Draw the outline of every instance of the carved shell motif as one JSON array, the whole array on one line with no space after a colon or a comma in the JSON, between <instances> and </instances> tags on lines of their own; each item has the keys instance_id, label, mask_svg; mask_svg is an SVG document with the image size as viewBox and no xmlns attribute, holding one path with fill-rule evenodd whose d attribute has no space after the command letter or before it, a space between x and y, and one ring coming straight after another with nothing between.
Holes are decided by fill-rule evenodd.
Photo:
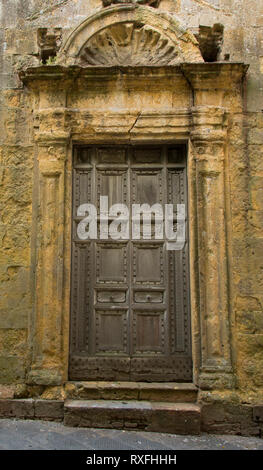
<instances>
[{"instance_id":1,"label":"carved shell motif","mask_svg":"<svg viewBox=\"0 0 263 470\"><path fill-rule=\"evenodd\" d=\"M158 7L160 2L160 0L102 0L103 4L104 7L109 6L113 4L122 4L135 3L143 5L147 5L155 7Z\"/></svg>"},{"instance_id":2,"label":"carved shell motif","mask_svg":"<svg viewBox=\"0 0 263 470\"><path fill-rule=\"evenodd\" d=\"M172 65L178 63L178 55L174 43L166 37L160 34L160 32L148 26L134 23L119 23L104 29L90 38L81 51L80 58L81 65L105 66L124 65L136 66L137 65Z\"/></svg>"}]
</instances>

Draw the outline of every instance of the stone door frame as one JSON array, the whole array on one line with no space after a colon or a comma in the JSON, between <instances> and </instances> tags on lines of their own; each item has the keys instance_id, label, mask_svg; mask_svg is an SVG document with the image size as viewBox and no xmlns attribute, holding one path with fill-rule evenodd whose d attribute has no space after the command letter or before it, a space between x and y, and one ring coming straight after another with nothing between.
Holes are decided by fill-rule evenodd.
<instances>
[{"instance_id":1,"label":"stone door frame","mask_svg":"<svg viewBox=\"0 0 263 470\"><path fill-rule=\"evenodd\" d=\"M232 363L229 294L229 275L228 234L226 222L228 182L226 177L225 164L229 150L228 135L228 125L232 100L242 113L242 82L247 68L242 64L212 63L191 63L177 66L94 68L51 66L34 67L20 74L22 80L31 91L34 101L34 128L31 136L35 143L36 161L34 180L34 191L38 201L33 220L35 237L33 241L35 253L32 271L35 281L35 303L29 327L30 331L31 351L27 382L31 384L54 386L62 385L68 378L70 301L70 281L71 173L72 151L74 143L111 143L113 138L120 143L175 143L188 142L188 188L190 240L190 266L192 343L194 382L203 389L233 388L235 384ZM190 96L182 106L166 113L157 106L151 112L143 111L127 114L115 112L108 116L106 126L102 110L88 114L86 110L68 108L68 97L78 80L78 88L82 93L99 81L101 86L107 86L109 79L114 83L121 79L143 84L150 73L154 83L161 83L159 93L164 93L167 77L172 77L179 90L182 79L188 83ZM91 123L87 132L87 122Z\"/></svg>"}]
</instances>

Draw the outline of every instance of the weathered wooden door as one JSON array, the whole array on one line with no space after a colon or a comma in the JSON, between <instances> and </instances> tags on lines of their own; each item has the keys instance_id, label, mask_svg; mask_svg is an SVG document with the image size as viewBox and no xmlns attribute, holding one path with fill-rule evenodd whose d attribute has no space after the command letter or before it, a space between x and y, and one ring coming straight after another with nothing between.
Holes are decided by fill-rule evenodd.
<instances>
[{"instance_id":1,"label":"weathered wooden door","mask_svg":"<svg viewBox=\"0 0 263 470\"><path fill-rule=\"evenodd\" d=\"M185 147L181 146L129 147L92 146L87 148L80 147L75 149L74 158L73 197L72 262L70 367L69 375L71 380L123 380L146 381L190 381L192 377L190 330L188 263L188 242L181 251L167 251L165 239L134 239L130 236L127 240L100 239L99 218L97 239L80 240L76 233L80 219L77 215L78 206L87 203L95 204L99 212L100 196L109 196L108 204L124 203L130 210L133 204L173 203L176 210L177 204L187 204Z\"/></svg>"}]
</instances>

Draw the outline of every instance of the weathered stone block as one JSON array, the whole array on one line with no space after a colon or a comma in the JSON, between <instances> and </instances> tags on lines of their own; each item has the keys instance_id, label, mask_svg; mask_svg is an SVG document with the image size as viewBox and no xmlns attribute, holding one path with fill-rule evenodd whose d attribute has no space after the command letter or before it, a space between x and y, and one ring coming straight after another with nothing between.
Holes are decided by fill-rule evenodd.
<instances>
[{"instance_id":1,"label":"weathered stone block","mask_svg":"<svg viewBox=\"0 0 263 470\"><path fill-rule=\"evenodd\" d=\"M247 435L260 436L260 429L258 425L253 422L252 406L246 405L234 405L227 403L218 404L212 403L214 404L206 404L201 407L201 430L204 432L208 432L216 434L232 434Z\"/></svg>"},{"instance_id":2,"label":"weathered stone block","mask_svg":"<svg viewBox=\"0 0 263 470\"><path fill-rule=\"evenodd\" d=\"M53 400L51 401L58 400L64 400L65 397L64 388L61 384L61 386L41 386L45 389L41 391L41 396L40 398L44 400ZM35 389L38 386L34 386Z\"/></svg>"},{"instance_id":3,"label":"weathered stone block","mask_svg":"<svg viewBox=\"0 0 263 470\"><path fill-rule=\"evenodd\" d=\"M65 391L68 398L74 398L91 400L100 399L112 400L116 399L123 400L127 400L138 399L139 395L139 385L132 382L94 382L79 382L67 383L65 387Z\"/></svg>"},{"instance_id":4,"label":"weathered stone block","mask_svg":"<svg viewBox=\"0 0 263 470\"><path fill-rule=\"evenodd\" d=\"M27 378L27 383L32 385L36 385L55 386L60 385L62 381L62 377L60 372L56 370L50 369L39 369L37 370L35 369L30 371Z\"/></svg>"},{"instance_id":5,"label":"weathered stone block","mask_svg":"<svg viewBox=\"0 0 263 470\"><path fill-rule=\"evenodd\" d=\"M263 335L262 333L260 334L238 334L237 337L240 353L244 356L248 357L248 356L252 357L256 354L262 354L263 356Z\"/></svg>"},{"instance_id":6,"label":"weathered stone block","mask_svg":"<svg viewBox=\"0 0 263 470\"><path fill-rule=\"evenodd\" d=\"M258 236L259 237L261 237L263 232L263 210L252 210L248 212L248 218L251 232Z\"/></svg>"},{"instance_id":7,"label":"weathered stone block","mask_svg":"<svg viewBox=\"0 0 263 470\"><path fill-rule=\"evenodd\" d=\"M0 385L0 400L5 399L10 399L14 398L15 392L15 386L13 385L8 386L6 385Z\"/></svg>"},{"instance_id":8,"label":"weathered stone block","mask_svg":"<svg viewBox=\"0 0 263 470\"><path fill-rule=\"evenodd\" d=\"M10 354L14 355L19 355L23 356L26 352L26 348L27 344L26 342L27 338L27 329L0 329L0 355Z\"/></svg>"},{"instance_id":9,"label":"weathered stone block","mask_svg":"<svg viewBox=\"0 0 263 470\"><path fill-rule=\"evenodd\" d=\"M236 314L237 326L240 333L247 334L262 334L263 330L263 316L261 311L252 312L250 311L238 311Z\"/></svg>"},{"instance_id":10,"label":"weathered stone block","mask_svg":"<svg viewBox=\"0 0 263 470\"><path fill-rule=\"evenodd\" d=\"M3 89L10 89L17 88L21 87L22 89L22 85L21 83L18 79L17 75L12 73L0 73L0 81Z\"/></svg>"},{"instance_id":11,"label":"weathered stone block","mask_svg":"<svg viewBox=\"0 0 263 470\"><path fill-rule=\"evenodd\" d=\"M250 182L251 206L252 208L256 210L263 210L263 178L260 176L253 176L255 177L251 177ZM261 133L263 134L262 130Z\"/></svg>"},{"instance_id":12,"label":"weathered stone block","mask_svg":"<svg viewBox=\"0 0 263 470\"><path fill-rule=\"evenodd\" d=\"M15 330L28 328L28 321L30 310L30 303L29 278L28 276L29 270L23 266L20 259L16 264L14 258L10 264L7 259L6 267L2 262L3 271L2 276L0 273L0 281L1 291L6 293L0 297L0 329ZM10 343L12 335L16 334L11 331L7 331L5 340L3 336L3 345L4 341ZM14 248L13 251L15 257L19 251ZM26 334L26 332L22 333L17 333L17 335ZM21 347L21 342L19 339L18 343ZM12 356L12 350L10 352Z\"/></svg>"},{"instance_id":13,"label":"weathered stone block","mask_svg":"<svg viewBox=\"0 0 263 470\"><path fill-rule=\"evenodd\" d=\"M249 131L248 138L248 142L249 144L258 145L256 144L262 145L263 143L263 134L261 129L258 129L254 128Z\"/></svg>"},{"instance_id":14,"label":"weathered stone block","mask_svg":"<svg viewBox=\"0 0 263 470\"><path fill-rule=\"evenodd\" d=\"M27 224L20 225L16 224L6 225L5 226L1 225L2 239L2 250L10 251L14 249L14 245L18 249L27 251L30 241L30 230Z\"/></svg>"},{"instance_id":15,"label":"weathered stone block","mask_svg":"<svg viewBox=\"0 0 263 470\"><path fill-rule=\"evenodd\" d=\"M175 384L157 383L144 383L146 384L141 384L139 392L139 399L142 400L152 401L159 402L184 403L188 402L191 403L195 403L197 398L197 391L196 387L192 384L187 384L179 383Z\"/></svg>"},{"instance_id":16,"label":"weathered stone block","mask_svg":"<svg viewBox=\"0 0 263 470\"><path fill-rule=\"evenodd\" d=\"M263 423L263 405L258 405L253 407L253 418L255 422L258 422Z\"/></svg>"},{"instance_id":17,"label":"weathered stone block","mask_svg":"<svg viewBox=\"0 0 263 470\"><path fill-rule=\"evenodd\" d=\"M1 204L9 202L15 203L16 207L24 207L28 204L32 204L31 184L32 186L32 171L26 168L6 167L5 166L2 180L2 184L0 186L0 190Z\"/></svg>"},{"instance_id":18,"label":"weathered stone block","mask_svg":"<svg viewBox=\"0 0 263 470\"><path fill-rule=\"evenodd\" d=\"M65 402L65 408L64 423L69 426L92 427L101 428L138 429L155 432L154 431L182 434L200 434L200 410L199 406L189 403L181 404L164 403L143 401L126 401L128 402L119 401L96 400L78 401L70 400Z\"/></svg>"},{"instance_id":19,"label":"weathered stone block","mask_svg":"<svg viewBox=\"0 0 263 470\"><path fill-rule=\"evenodd\" d=\"M27 328L28 324L28 317L29 319L30 310L26 308L27 307L21 309L17 308L9 310L5 307L5 308L0 309L0 328L6 328L8 329L13 328L17 329L22 328L22 329Z\"/></svg>"},{"instance_id":20,"label":"weathered stone block","mask_svg":"<svg viewBox=\"0 0 263 470\"><path fill-rule=\"evenodd\" d=\"M11 356L0 356L0 383L7 384L18 383L23 381L25 377L25 363L23 357Z\"/></svg>"},{"instance_id":21,"label":"weathered stone block","mask_svg":"<svg viewBox=\"0 0 263 470\"><path fill-rule=\"evenodd\" d=\"M251 357L247 358L246 355L242 355L240 352L238 362L238 380L239 386L244 388L247 390L257 388L259 389L262 388L263 378L262 362L263 358L261 353L261 357L257 355L251 358Z\"/></svg>"},{"instance_id":22,"label":"weathered stone block","mask_svg":"<svg viewBox=\"0 0 263 470\"><path fill-rule=\"evenodd\" d=\"M32 145L26 146L17 145L9 146L6 145L1 148L1 153L0 161L1 165L6 166L23 167L32 168L34 153L34 149Z\"/></svg>"},{"instance_id":23,"label":"weathered stone block","mask_svg":"<svg viewBox=\"0 0 263 470\"><path fill-rule=\"evenodd\" d=\"M59 420L63 419L64 413L64 403L63 401L55 400L35 400L35 418L46 419L55 420Z\"/></svg>"},{"instance_id":24,"label":"weathered stone block","mask_svg":"<svg viewBox=\"0 0 263 470\"><path fill-rule=\"evenodd\" d=\"M5 418L33 418L34 416L34 401L31 399L28 399L24 400L0 400L0 417Z\"/></svg>"},{"instance_id":25,"label":"weathered stone block","mask_svg":"<svg viewBox=\"0 0 263 470\"><path fill-rule=\"evenodd\" d=\"M260 172L262 175L263 167L263 149L262 145L256 145L252 144L248 146L248 153L250 166L252 171L255 172Z\"/></svg>"}]
</instances>

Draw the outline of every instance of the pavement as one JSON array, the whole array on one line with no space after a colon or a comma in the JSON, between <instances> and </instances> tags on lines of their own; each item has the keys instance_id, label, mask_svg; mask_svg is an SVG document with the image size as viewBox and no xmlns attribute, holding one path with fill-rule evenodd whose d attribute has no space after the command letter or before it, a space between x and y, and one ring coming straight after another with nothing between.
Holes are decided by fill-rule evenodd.
<instances>
[{"instance_id":1,"label":"pavement","mask_svg":"<svg viewBox=\"0 0 263 470\"><path fill-rule=\"evenodd\" d=\"M96 429L76 428L66 427L61 423L32 420L0 419L0 450L263 450L263 439L251 437L230 436L220 435L203 434L199 436L182 436L169 434L103 429Z\"/></svg>"}]
</instances>

